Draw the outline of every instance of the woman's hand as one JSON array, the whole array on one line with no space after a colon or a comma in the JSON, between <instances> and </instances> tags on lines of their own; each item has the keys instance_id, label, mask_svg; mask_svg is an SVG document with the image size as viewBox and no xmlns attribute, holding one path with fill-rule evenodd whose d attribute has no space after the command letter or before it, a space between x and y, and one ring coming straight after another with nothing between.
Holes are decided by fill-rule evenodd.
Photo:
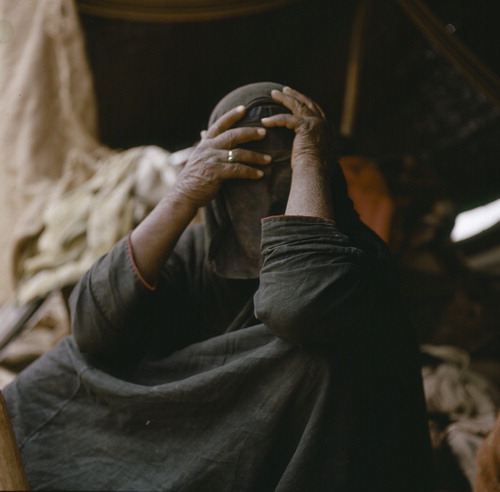
<instances>
[{"instance_id":1,"label":"woman's hand","mask_svg":"<svg viewBox=\"0 0 500 492\"><path fill-rule=\"evenodd\" d=\"M263 171L250 165L265 165L271 163L271 156L235 147L246 142L263 139L266 134L266 129L259 127L230 128L244 116L246 109L243 105L231 110L219 118L208 130L201 133L201 140L191 155L177 179L173 192L178 198L188 203L196 209L205 205L216 195L220 188L222 182L228 179L260 179L263 175ZM228 162L229 151L230 149L235 162Z\"/></svg>"},{"instance_id":2,"label":"woman's hand","mask_svg":"<svg viewBox=\"0 0 500 492\"><path fill-rule=\"evenodd\" d=\"M288 87L284 87L282 91L272 90L272 96L276 101L292 111L292 114L281 114L262 119L263 125L269 127L285 127L295 132L291 158L292 176L291 187L286 210L286 215L296 215L320 217L333 220L334 216L331 182L331 176L333 153L333 133L328 124L324 113L316 103L306 96Z\"/></svg>"},{"instance_id":3,"label":"woman's hand","mask_svg":"<svg viewBox=\"0 0 500 492\"><path fill-rule=\"evenodd\" d=\"M295 131L291 160L292 170L301 165L312 166L328 174L330 170L332 154L332 141L333 135L322 109L312 100L299 92L285 86L282 91L272 90L272 96L276 101L292 111L292 114L281 114L262 119L263 125L267 127L281 126Z\"/></svg>"},{"instance_id":4,"label":"woman's hand","mask_svg":"<svg viewBox=\"0 0 500 492\"><path fill-rule=\"evenodd\" d=\"M195 215L198 209L208 203L218 192L223 181L229 179L260 179L263 175L263 171L250 166L255 165L265 165L271 163L271 156L234 147L247 142L264 138L267 131L263 128L231 128L245 113L246 107L240 106L223 115L207 130L202 132L201 140L191 155L178 177L174 186L160 201L148 216L135 228L130 237L136 266L142 277L149 285L154 285L160 276L163 265L173 249L178 239ZM229 150L231 150L235 162L228 163Z\"/></svg>"}]
</instances>

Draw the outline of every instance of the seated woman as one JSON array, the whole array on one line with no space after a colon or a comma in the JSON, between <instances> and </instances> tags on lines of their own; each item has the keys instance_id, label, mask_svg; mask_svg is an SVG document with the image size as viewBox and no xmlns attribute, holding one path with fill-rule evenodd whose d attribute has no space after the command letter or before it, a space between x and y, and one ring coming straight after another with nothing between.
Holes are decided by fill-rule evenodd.
<instances>
[{"instance_id":1,"label":"seated woman","mask_svg":"<svg viewBox=\"0 0 500 492\"><path fill-rule=\"evenodd\" d=\"M208 491L430 491L431 459L415 337L401 316L393 267L384 243L360 222L347 196L345 181L335 158L333 135L319 106L295 90L272 83L258 83L239 88L222 99L212 113L209 125L174 186L144 221L93 266L76 287L71 298L73 334L27 369L4 391L31 486L44 489ZM205 207L205 224L188 226L200 207Z\"/></svg>"}]
</instances>

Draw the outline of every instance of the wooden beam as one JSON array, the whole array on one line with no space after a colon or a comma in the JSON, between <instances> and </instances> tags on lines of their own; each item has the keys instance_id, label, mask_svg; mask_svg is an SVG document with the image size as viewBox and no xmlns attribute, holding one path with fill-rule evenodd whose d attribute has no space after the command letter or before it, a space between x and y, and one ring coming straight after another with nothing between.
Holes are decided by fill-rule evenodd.
<instances>
[{"instance_id":1,"label":"wooden beam","mask_svg":"<svg viewBox=\"0 0 500 492\"><path fill-rule=\"evenodd\" d=\"M7 491L25 491L30 489L25 473L18 446L7 410L5 400L0 391L0 490Z\"/></svg>"},{"instance_id":2,"label":"wooden beam","mask_svg":"<svg viewBox=\"0 0 500 492\"><path fill-rule=\"evenodd\" d=\"M354 133L359 95L359 89L363 60L366 32L368 19L371 7L371 0L360 0L354 18L352 27L349 51L346 70L346 77L344 94L343 109L339 132L342 137L352 137Z\"/></svg>"}]
</instances>

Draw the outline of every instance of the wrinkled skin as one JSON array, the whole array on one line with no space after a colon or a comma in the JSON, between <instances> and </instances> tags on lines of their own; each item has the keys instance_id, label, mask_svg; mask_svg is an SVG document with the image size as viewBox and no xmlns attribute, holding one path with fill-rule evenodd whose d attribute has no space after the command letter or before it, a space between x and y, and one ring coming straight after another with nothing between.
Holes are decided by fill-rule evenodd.
<instances>
[{"instance_id":1,"label":"wrinkled skin","mask_svg":"<svg viewBox=\"0 0 500 492\"><path fill-rule=\"evenodd\" d=\"M328 174L331 163L328 162L332 154L331 144L332 140L332 131L326 119L325 113L315 102L306 96L286 86L282 92L273 89L271 94L276 101L292 111L292 114L280 114L262 120L263 125L269 127L282 126L294 131L295 135L292 150L291 166L292 170L305 162Z\"/></svg>"},{"instance_id":2,"label":"wrinkled skin","mask_svg":"<svg viewBox=\"0 0 500 492\"><path fill-rule=\"evenodd\" d=\"M256 127L231 128L242 117L247 109L242 105L229 111L218 119L207 131L202 132L201 139L179 176L173 189L169 191L152 211L131 234L131 242L137 267L146 281L154 285L159 277L164 263L169 256L182 233L196 214L199 208L209 203L219 191L223 182L230 179L260 179L265 175L261 167L271 164L270 156L241 148L237 145L265 138L266 128ZM333 219L334 215L330 185L331 163L332 152L330 147L332 134L322 110L311 99L286 86L282 91L272 91L272 98L293 112L290 114L281 114L262 119L262 125L270 127L285 127L295 132L291 158L292 178L288 201L285 213L289 215L313 216ZM232 149L237 162L227 163L229 149Z\"/></svg>"},{"instance_id":3,"label":"wrinkled skin","mask_svg":"<svg viewBox=\"0 0 500 492\"><path fill-rule=\"evenodd\" d=\"M238 145L265 138L265 130L261 128L230 128L245 115L245 106L240 106L230 111L217 120L207 131L202 132L202 137L177 180L175 191L181 194L196 207L203 207L216 195L222 182L228 179L258 179L262 177L260 170L240 164L268 165L271 161L270 156L239 148ZM331 131L323 111L316 103L306 96L286 86L282 92L276 90L272 91L272 96L276 101L292 111L292 114L281 114L261 120L266 127L281 126L294 131L296 136L293 143L291 164L293 168L306 162L316 167L322 172L329 172L328 159L331 154ZM233 154L236 158L236 162L231 164L227 160L229 149L233 149Z\"/></svg>"},{"instance_id":4,"label":"wrinkled skin","mask_svg":"<svg viewBox=\"0 0 500 492\"><path fill-rule=\"evenodd\" d=\"M206 132L202 132L202 138L190 157L179 176L173 191L181 195L196 208L206 205L218 192L223 181L229 179L260 179L263 175L262 170L242 164L267 165L272 161L270 156L248 150L237 148L241 144L264 138L266 133L264 128L231 128L232 125L242 118L246 110L243 105L230 111L217 120ZM232 149L236 162L232 163L227 162L229 149Z\"/></svg>"},{"instance_id":5,"label":"wrinkled skin","mask_svg":"<svg viewBox=\"0 0 500 492\"><path fill-rule=\"evenodd\" d=\"M332 191L330 186L334 153L332 148L333 134L323 111L316 103L306 96L288 87L284 87L282 91L273 90L271 94L275 100L290 110L293 114L279 114L262 120L263 125L268 127L279 126L285 127L295 132L291 155L292 181L287 207L285 213L289 215L301 215L321 217L333 220L334 216Z\"/></svg>"}]
</instances>

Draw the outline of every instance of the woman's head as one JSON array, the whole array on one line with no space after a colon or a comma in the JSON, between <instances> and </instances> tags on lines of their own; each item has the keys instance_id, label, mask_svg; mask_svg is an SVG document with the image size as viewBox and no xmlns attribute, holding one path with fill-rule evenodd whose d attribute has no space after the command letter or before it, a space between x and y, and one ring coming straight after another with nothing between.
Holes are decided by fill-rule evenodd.
<instances>
[{"instance_id":1,"label":"woman's head","mask_svg":"<svg viewBox=\"0 0 500 492\"><path fill-rule=\"evenodd\" d=\"M255 278L259 275L261 264L260 244L261 218L273 215L278 215L285 212L292 174L291 163L295 133L285 128L268 126L266 138L245 144L248 149L269 154L273 157L273 162L267 166L262 166L264 178L256 180L229 180L224 182L218 195L206 209L206 217L209 249L208 260L214 271L222 276L230 278ZM240 87L227 95L216 105L210 117L210 125L231 109L243 104L247 108L244 115L234 126L263 126L260 119L282 113L292 113L287 108L279 104L271 95L273 88L281 92L285 86L271 82L261 82ZM332 155L327 158L330 168L330 182L332 193L334 218L340 229L353 237L364 237L366 232L357 215L348 196L345 179L334 154L334 135L332 130L330 151Z\"/></svg>"},{"instance_id":2,"label":"woman's head","mask_svg":"<svg viewBox=\"0 0 500 492\"><path fill-rule=\"evenodd\" d=\"M262 167L265 176L259 180L229 180L223 183L220 193L210 208L207 218L213 215L218 217L218 230L211 253L214 259L216 271L223 276L240 278L257 277L261 266L260 242L261 218L284 213L290 187L291 177L290 160L294 134L289 130L282 128L267 129L266 137L261 140L250 142L239 147L270 155L273 163ZM243 86L228 94L216 105L209 119L209 126L228 111L242 104L247 108L244 116L233 126L238 127L248 127L263 126L260 119L280 113L291 113L288 109L277 103L271 96L272 89L282 89L283 85L270 82L263 82Z\"/></svg>"}]
</instances>

